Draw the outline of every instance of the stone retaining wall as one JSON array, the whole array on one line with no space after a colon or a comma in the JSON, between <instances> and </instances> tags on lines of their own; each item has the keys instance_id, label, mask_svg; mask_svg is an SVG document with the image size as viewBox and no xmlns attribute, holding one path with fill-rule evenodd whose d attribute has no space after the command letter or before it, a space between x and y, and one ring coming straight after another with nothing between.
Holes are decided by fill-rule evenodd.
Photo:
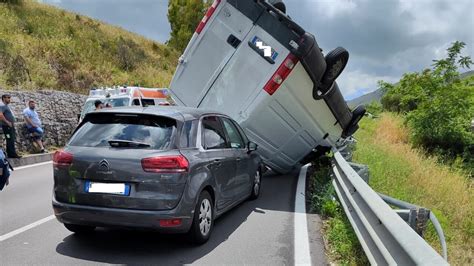
<instances>
[{"instance_id":1,"label":"stone retaining wall","mask_svg":"<svg viewBox=\"0 0 474 266\"><path fill-rule=\"evenodd\" d=\"M23 117L22 112L27 106L29 100L34 100L36 103L36 109L42 121L45 134L44 141L47 147L53 146L60 147L64 146L73 131L77 125L78 120L77 116L81 111L87 96L79 94L65 92L46 90L34 91L10 91L0 90L0 94L9 93L12 97L12 101L10 107L14 113L17 120L15 126L17 133L17 138L16 147L19 152L31 152L31 143L27 138L27 133ZM4 135L0 134L0 142L5 149Z\"/></svg>"}]
</instances>

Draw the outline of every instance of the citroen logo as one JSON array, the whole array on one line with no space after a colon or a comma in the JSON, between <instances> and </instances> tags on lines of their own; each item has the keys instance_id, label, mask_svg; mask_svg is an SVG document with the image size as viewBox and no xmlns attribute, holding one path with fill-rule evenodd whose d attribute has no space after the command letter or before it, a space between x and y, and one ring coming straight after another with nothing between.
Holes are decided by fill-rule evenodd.
<instances>
[{"instance_id":1,"label":"citroen logo","mask_svg":"<svg viewBox=\"0 0 474 266\"><path fill-rule=\"evenodd\" d=\"M100 170L105 171L103 172L107 172L110 171L109 164L107 160L103 159L103 160L99 162L99 166Z\"/></svg>"}]
</instances>

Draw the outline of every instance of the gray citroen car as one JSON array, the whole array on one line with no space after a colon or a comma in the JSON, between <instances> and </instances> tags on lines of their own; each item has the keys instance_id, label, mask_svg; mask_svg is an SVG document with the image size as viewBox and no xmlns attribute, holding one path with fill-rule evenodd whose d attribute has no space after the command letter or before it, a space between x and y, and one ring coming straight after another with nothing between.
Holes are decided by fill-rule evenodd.
<instances>
[{"instance_id":1,"label":"gray citroen car","mask_svg":"<svg viewBox=\"0 0 474 266\"><path fill-rule=\"evenodd\" d=\"M55 153L53 158L54 172L53 208L57 219L64 224L66 228L75 233L85 233L93 231L97 227L123 227L146 228L165 232L186 233L197 243L203 243L208 240L213 228L214 219L246 199L254 199L258 197L261 189L261 179L263 167L261 159L255 151L258 145L249 141L241 127L228 116L199 109L180 107L158 107L136 108L131 107L104 110L88 114L77 128L65 148Z\"/></svg>"}]
</instances>

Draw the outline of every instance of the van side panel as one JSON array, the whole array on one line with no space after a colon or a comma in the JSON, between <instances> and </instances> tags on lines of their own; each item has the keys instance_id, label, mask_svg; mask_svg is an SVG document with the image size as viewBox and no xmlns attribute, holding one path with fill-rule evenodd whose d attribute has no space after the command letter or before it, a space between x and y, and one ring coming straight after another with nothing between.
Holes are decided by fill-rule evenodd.
<instances>
[{"instance_id":1,"label":"van side panel","mask_svg":"<svg viewBox=\"0 0 474 266\"><path fill-rule=\"evenodd\" d=\"M179 102L186 106L193 107L197 107L207 91L233 54L236 49L227 42L228 36L233 35L240 40L244 38L253 26L253 22L243 14L226 2L222 2L203 30L199 35L195 33L186 50L177 68L170 86L172 92Z\"/></svg>"}]
</instances>

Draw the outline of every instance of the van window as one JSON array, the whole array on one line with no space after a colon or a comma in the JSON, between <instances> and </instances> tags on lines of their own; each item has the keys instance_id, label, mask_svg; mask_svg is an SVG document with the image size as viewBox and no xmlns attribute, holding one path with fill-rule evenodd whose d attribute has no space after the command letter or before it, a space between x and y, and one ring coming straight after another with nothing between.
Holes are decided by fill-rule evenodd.
<instances>
[{"instance_id":1,"label":"van window","mask_svg":"<svg viewBox=\"0 0 474 266\"><path fill-rule=\"evenodd\" d=\"M222 118L223 123L224 127L226 130L229 137L231 148L235 148L240 149L245 148L245 145L243 140L238 130L232 122L232 121L226 118Z\"/></svg>"},{"instance_id":2,"label":"van window","mask_svg":"<svg viewBox=\"0 0 474 266\"><path fill-rule=\"evenodd\" d=\"M219 149L228 148L225 137L224 130L218 117L214 116L208 117L203 118L203 141L205 149Z\"/></svg>"},{"instance_id":3,"label":"van window","mask_svg":"<svg viewBox=\"0 0 474 266\"><path fill-rule=\"evenodd\" d=\"M176 129L176 121L170 118L155 116L128 114L97 113L89 116L85 122L73 135L68 145L72 146L93 147L109 147L109 141L112 140L135 142L149 145L149 149L164 150L169 149L172 145Z\"/></svg>"}]
</instances>

